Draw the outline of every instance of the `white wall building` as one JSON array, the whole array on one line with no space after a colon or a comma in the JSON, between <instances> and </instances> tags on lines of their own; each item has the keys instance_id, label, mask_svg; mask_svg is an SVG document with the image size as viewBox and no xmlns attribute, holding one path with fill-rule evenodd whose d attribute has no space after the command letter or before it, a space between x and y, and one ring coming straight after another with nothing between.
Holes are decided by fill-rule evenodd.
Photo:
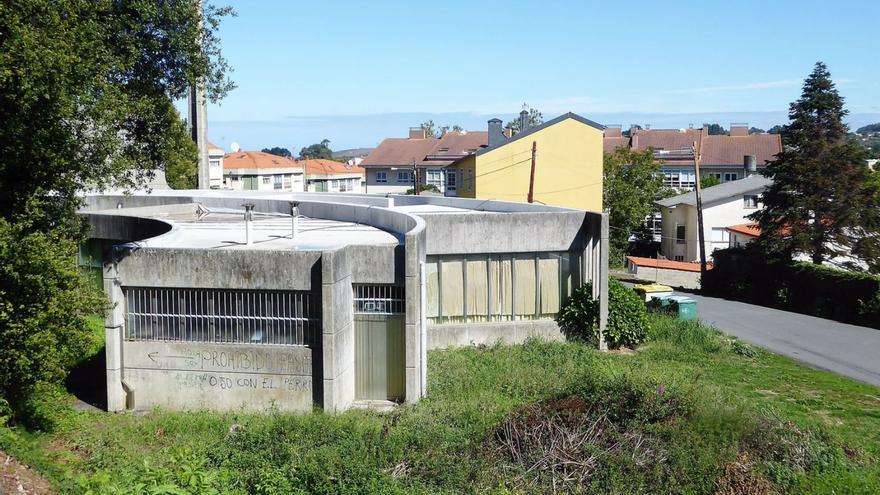
<instances>
[{"instance_id":1,"label":"white wall building","mask_svg":"<svg viewBox=\"0 0 880 495\"><path fill-rule=\"evenodd\" d=\"M224 157L225 153L222 148L209 142L208 147L209 173L210 189L220 189L223 187Z\"/></svg>"},{"instance_id":2,"label":"white wall building","mask_svg":"<svg viewBox=\"0 0 880 495\"><path fill-rule=\"evenodd\" d=\"M761 206L761 196L771 180L759 175L753 175L744 179L724 183L705 189L703 195L704 238L707 258L717 249L729 248L730 243L730 233L726 228L748 222L748 216L757 211ZM699 260L699 237L695 191L662 200L657 203L661 210L662 220L662 236L660 253L670 260L691 262Z\"/></svg>"},{"instance_id":3,"label":"white wall building","mask_svg":"<svg viewBox=\"0 0 880 495\"><path fill-rule=\"evenodd\" d=\"M295 162L304 168L304 176L305 192L343 192L364 193L365 172L363 168L353 164L351 159L346 163L323 159L308 159Z\"/></svg>"},{"instance_id":4,"label":"white wall building","mask_svg":"<svg viewBox=\"0 0 880 495\"><path fill-rule=\"evenodd\" d=\"M293 159L278 156L258 151L239 151L225 155L222 162L223 170L224 188L235 190L270 191L303 191L303 167Z\"/></svg>"}]
</instances>

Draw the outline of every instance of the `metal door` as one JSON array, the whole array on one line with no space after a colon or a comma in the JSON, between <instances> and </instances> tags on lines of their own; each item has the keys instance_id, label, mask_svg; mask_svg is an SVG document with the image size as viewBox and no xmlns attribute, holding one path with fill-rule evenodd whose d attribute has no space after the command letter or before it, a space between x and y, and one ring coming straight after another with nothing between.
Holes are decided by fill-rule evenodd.
<instances>
[{"instance_id":1,"label":"metal door","mask_svg":"<svg viewBox=\"0 0 880 495\"><path fill-rule=\"evenodd\" d=\"M405 366L404 341L405 335L405 317L401 315L372 315L360 314L354 316L355 334L355 366L356 400L381 400L402 401L405 394L404 378Z\"/></svg>"},{"instance_id":2,"label":"metal door","mask_svg":"<svg viewBox=\"0 0 880 495\"><path fill-rule=\"evenodd\" d=\"M403 287L388 285L354 285L355 376L355 397L359 400L389 400L399 402L405 398L405 321Z\"/></svg>"}]
</instances>

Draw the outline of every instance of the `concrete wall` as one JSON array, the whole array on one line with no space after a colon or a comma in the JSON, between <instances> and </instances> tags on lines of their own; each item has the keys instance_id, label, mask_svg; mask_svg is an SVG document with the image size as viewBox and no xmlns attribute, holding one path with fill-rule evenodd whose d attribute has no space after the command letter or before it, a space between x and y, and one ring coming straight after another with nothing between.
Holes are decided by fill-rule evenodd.
<instances>
[{"instance_id":1,"label":"concrete wall","mask_svg":"<svg viewBox=\"0 0 880 495\"><path fill-rule=\"evenodd\" d=\"M538 338L548 340L563 340L564 336L554 320L522 320L524 321L433 325L429 325L427 330L428 344L428 349L439 349L455 347L478 345L490 345L500 342L506 344L519 344L530 338Z\"/></svg>"},{"instance_id":2,"label":"concrete wall","mask_svg":"<svg viewBox=\"0 0 880 495\"><path fill-rule=\"evenodd\" d=\"M351 269L346 249L322 252L321 274L322 314L322 357L323 397L321 403L325 411L341 411L347 409L355 399L354 360L354 331Z\"/></svg>"},{"instance_id":3,"label":"concrete wall","mask_svg":"<svg viewBox=\"0 0 880 495\"><path fill-rule=\"evenodd\" d=\"M158 405L172 409L244 410L263 411L273 407L286 411L310 411L315 400L313 384L313 350L304 346L271 346L236 344L210 344L204 343L127 341L122 344L124 359L123 380L127 390L128 408L138 410L148 410Z\"/></svg>"},{"instance_id":4,"label":"concrete wall","mask_svg":"<svg viewBox=\"0 0 880 495\"><path fill-rule=\"evenodd\" d=\"M700 287L700 273L680 270L675 270L647 267L639 267L631 265L629 269L630 273L634 274L637 278L675 287L679 287L689 289L695 289Z\"/></svg>"}]
</instances>

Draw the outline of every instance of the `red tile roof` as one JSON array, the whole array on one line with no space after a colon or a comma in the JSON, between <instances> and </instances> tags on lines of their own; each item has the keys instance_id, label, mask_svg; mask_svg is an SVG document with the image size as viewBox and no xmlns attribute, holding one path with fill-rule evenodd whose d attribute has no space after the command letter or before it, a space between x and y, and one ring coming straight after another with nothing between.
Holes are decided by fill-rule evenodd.
<instances>
[{"instance_id":1,"label":"red tile roof","mask_svg":"<svg viewBox=\"0 0 880 495\"><path fill-rule=\"evenodd\" d=\"M690 262L683 262L667 260L631 256L627 256L627 260L637 266L642 267L657 268L693 272L700 272L700 263ZM711 263L707 263L707 269L711 269L713 265Z\"/></svg>"},{"instance_id":2,"label":"red tile roof","mask_svg":"<svg viewBox=\"0 0 880 495\"><path fill-rule=\"evenodd\" d=\"M302 167L293 160L289 158L282 157L259 151L241 151L233 153L229 153L224 156L224 169L230 169L251 168L255 169L272 168L298 168Z\"/></svg>"},{"instance_id":3,"label":"red tile roof","mask_svg":"<svg viewBox=\"0 0 880 495\"><path fill-rule=\"evenodd\" d=\"M744 155L756 155L758 167L764 167L768 161L772 161L782 149L781 136L777 134L753 134L741 136L707 135L701 127L696 129L634 129L631 139L609 136L604 138L603 148L607 152L612 152L616 147L628 145L639 152L652 147L659 162L668 164L693 165L693 157L690 149L696 141L701 160L701 166L728 166L742 168Z\"/></svg>"},{"instance_id":4,"label":"red tile roof","mask_svg":"<svg viewBox=\"0 0 880 495\"><path fill-rule=\"evenodd\" d=\"M414 139L404 138L387 138L362 161L361 166L366 167L410 166L414 163L420 166L441 166L446 165L459 158L487 145L488 141L488 132L482 131L464 133L454 132L449 132L441 138Z\"/></svg>"},{"instance_id":5,"label":"red tile roof","mask_svg":"<svg viewBox=\"0 0 880 495\"><path fill-rule=\"evenodd\" d=\"M311 177L319 175L328 175L357 174L364 175L365 171L362 167L327 159L307 159L295 162L300 166L302 166L306 174Z\"/></svg>"},{"instance_id":6,"label":"red tile roof","mask_svg":"<svg viewBox=\"0 0 880 495\"><path fill-rule=\"evenodd\" d=\"M760 236L761 231L757 223L746 223L725 227L728 231L750 236L752 237L756 237Z\"/></svg>"}]
</instances>

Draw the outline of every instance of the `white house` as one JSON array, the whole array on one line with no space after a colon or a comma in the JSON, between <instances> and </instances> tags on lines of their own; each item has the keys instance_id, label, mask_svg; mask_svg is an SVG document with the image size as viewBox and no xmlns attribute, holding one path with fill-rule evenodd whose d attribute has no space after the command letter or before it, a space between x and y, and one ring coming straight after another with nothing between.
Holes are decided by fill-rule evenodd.
<instances>
[{"instance_id":1,"label":"white house","mask_svg":"<svg viewBox=\"0 0 880 495\"><path fill-rule=\"evenodd\" d=\"M305 192L341 192L364 193L365 172L363 168L355 165L352 159L345 163L324 159L308 159L295 162L304 168L304 176Z\"/></svg>"},{"instance_id":2,"label":"white house","mask_svg":"<svg viewBox=\"0 0 880 495\"><path fill-rule=\"evenodd\" d=\"M220 189L223 185L224 157L225 153L222 148L209 142L208 145L209 172L209 183L211 189Z\"/></svg>"},{"instance_id":3,"label":"white house","mask_svg":"<svg viewBox=\"0 0 880 495\"><path fill-rule=\"evenodd\" d=\"M224 183L225 188L235 190L280 191L303 191L303 167L293 159L278 156L258 151L239 151L225 155L222 162Z\"/></svg>"},{"instance_id":4,"label":"white house","mask_svg":"<svg viewBox=\"0 0 880 495\"><path fill-rule=\"evenodd\" d=\"M703 190L702 196L704 227L704 237L707 258L717 249L726 249L730 243L730 233L726 227L742 224L748 221L747 216L757 211L761 206L761 196L771 180L759 175L753 175L744 179L723 183ZM699 240L696 201L696 192L689 192L659 201L662 218L662 238L660 246L660 253L670 260L691 262L699 260Z\"/></svg>"}]
</instances>

